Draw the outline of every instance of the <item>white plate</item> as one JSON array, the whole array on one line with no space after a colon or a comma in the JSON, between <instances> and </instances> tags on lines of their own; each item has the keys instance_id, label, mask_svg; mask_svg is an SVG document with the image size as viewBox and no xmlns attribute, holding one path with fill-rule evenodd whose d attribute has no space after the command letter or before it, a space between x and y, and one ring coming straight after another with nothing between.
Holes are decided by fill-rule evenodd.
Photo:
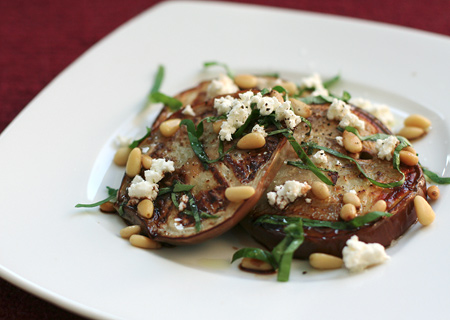
<instances>
[{"instance_id":1,"label":"white plate","mask_svg":"<svg viewBox=\"0 0 450 320\"><path fill-rule=\"evenodd\" d=\"M295 80L316 70L326 78L340 72L344 80L341 85L353 94L390 104L399 119L412 112L424 113L433 121L433 128L427 137L415 145L424 165L439 173L445 173L449 157L449 130L450 74L449 70L450 40L446 37L390 26L330 16L260 7L201 2L170 2L158 5L138 16L96 45L54 80L3 133L0 140L1 209L0 214L0 275L20 287L72 311L91 317L135 319L146 317L157 319L183 319L308 318L422 319L430 314L435 319L446 317L450 311L448 297L450 257L444 249L450 241L448 229L450 225L448 187L441 187L442 197L434 205L437 215L436 222L428 228L413 227L388 253L392 258L389 262L359 274L350 274L343 270L322 273L310 270L306 263L296 262L289 283L277 283L274 276L257 276L238 271L236 264L230 266L228 262L235 247L247 245L250 241L237 230L212 242L189 248L178 248L156 252L133 248L117 234L124 224L117 217L74 208L74 204L104 198L106 185L118 186L122 172L110 164L114 152L113 141L118 134L139 137L155 114L155 108L141 113L158 64L165 65L167 71L162 91L173 94L218 71L202 74L202 62L211 60L224 61L236 71L268 72L277 70L285 77Z\"/></svg>"}]
</instances>

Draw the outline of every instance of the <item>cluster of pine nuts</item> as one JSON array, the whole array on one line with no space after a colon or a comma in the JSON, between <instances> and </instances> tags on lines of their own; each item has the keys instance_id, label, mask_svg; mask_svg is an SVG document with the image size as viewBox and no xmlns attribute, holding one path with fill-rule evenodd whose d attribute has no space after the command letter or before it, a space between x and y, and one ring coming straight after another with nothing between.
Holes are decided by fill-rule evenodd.
<instances>
[{"instance_id":1,"label":"cluster of pine nuts","mask_svg":"<svg viewBox=\"0 0 450 320\"><path fill-rule=\"evenodd\" d=\"M148 249L157 249L161 248L161 243L160 243L140 234L142 228L138 225L130 225L120 230L120 236L125 239L128 239L131 244L132 245L139 248Z\"/></svg>"},{"instance_id":2,"label":"cluster of pine nuts","mask_svg":"<svg viewBox=\"0 0 450 320\"><path fill-rule=\"evenodd\" d=\"M344 204L340 212L340 218L345 221L349 221L355 218L358 214L358 212L361 206L361 202L359 197L354 193L350 192L348 192L343 195L343 202Z\"/></svg>"},{"instance_id":3,"label":"cluster of pine nuts","mask_svg":"<svg viewBox=\"0 0 450 320\"><path fill-rule=\"evenodd\" d=\"M398 133L398 135L402 136L410 140L416 139L424 135L428 130L431 125L430 120L423 116L416 114L412 114L404 120L404 126Z\"/></svg>"},{"instance_id":4,"label":"cluster of pine nuts","mask_svg":"<svg viewBox=\"0 0 450 320\"><path fill-rule=\"evenodd\" d=\"M249 186L236 186L234 187L228 187L225 191L225 197L231 202L241 202L248 199L254 195L256 191L253 187Z\"/></svg>"}]
</instances>

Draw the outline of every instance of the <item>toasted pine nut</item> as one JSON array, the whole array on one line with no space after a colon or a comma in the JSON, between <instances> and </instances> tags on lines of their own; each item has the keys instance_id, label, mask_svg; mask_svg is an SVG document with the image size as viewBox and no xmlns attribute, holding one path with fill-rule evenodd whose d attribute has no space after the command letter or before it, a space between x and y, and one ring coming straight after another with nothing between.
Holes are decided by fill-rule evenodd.
<instances>
[{"instance_id":1,"label":"toasted pine nut","mask_svg":"<svg viewBox=\"0 0 450 320\"><path fill-rule=\"evenodd\" d=\"M255 76L248 74L239 74L241 75L236 75L234 78L234 83L235 81L236 85L242 89L250 89L256 87L258 82L257 78Z\"/></svg>"},{"instance_id":2,"label":"toasted pine nut","mask_svg":"<svg viewBox=\"0 0 450 320\"><path fill-rule=\"evenodd\" d=\"M144 199L139 202L137 206L137 210L139 214L140 215L145 218L149 219L153 216L154 206L152 201L148 199Z\"/></svg>"},{"instance_id":3,"label":"toasted pine nut","mask_svg":"<svg viewBox=\"0 0 450 320\"><path fill-rule=\"evenodd\" d=\"M120 166L125 166L127 162L129 154L130 154L131 150L127 145L126 147L122 147L117 150L114 156L113 162L117 165Z\"/></svg>"},{"instance_id":4,"label":"toasted pine nut","mask_svg":"<svg viewBox=\"0 0 450 320\"><path fill-rule=\"evenodd\" d=\"M435 218L435 214L432 208L426 200L421 196L417 195L414 199L414 205L416 212L418 220L423 226L427 226L433 222Z\"/></svg>"},{"instance_id":5,"label":"toasted pine nut","mask_svg":"<svg viewBox=\"0 0 450 320\"><path fill-rule=\"evenodd\" d=\"M345 204L341 209L340 213L340 217L345 221L349 221L353 219L357 216L357 213L355 205L348 203L349 204Z\"/></svg>"},{"instance_id":6,"label":"toasted pine nut","mask_svg":"<svg viewBox=\"0 0 450 320\"><path fill-rule=\"evenodd\" d=\"M113 203L108 201L104 203L99 206L100 210L101 211L105 213L115 213L116 211Z\"/></svg>"},{"instance_id":7,"label":"toasted pine nut","mask_svg":"<svg viewBox=\"0 0 450 320\"><path fill-rule=\"evenodd\" d=\"M375 211L379 211L383 212L386 211L387 205L386 201L382 200L379 200L371 207L370 212Z\"/></svg>"},{"instance_id":8,"label":"toasted pine nut","mask_svg":"<svg viewBox=\"0 0 450 320\"><path fill-rule=\"evenodd\" d=\"M360 139L354 134L348 131L344 131L342 137L343 135L343 142L344 148L348 151L352 153L358 153L362 151L362 143Z\"/></svg>"},{"instance_id":9,"label":"toasted pine nut","mask_svg":"<svg viewBox=\"0 0 450 320\"><path fill-rule=\"evenodd\" d=\"M417 155L407 151L402 150L399 152L400 162L402 163L409 166L414 166L418 164L419 160L419 159L417 156Z\"/></svg>"},{"instance_id":10,"label":"toasted pine nut","mask_svg":"<svg viewBox=\"0 0 450 320\"><path fill-rule=\"evenodd\" d=\"M131 237L131 236L135 234L139 234L141 231L141 227L138 225L130 225L120 230L120 236L125 239L127 239Z\"/></svg>"},{"instance_id":11,"label":"toasted pine nut","mask_svg":"<svg viewBox=\"0 0 450 320\"><path fill-rule=\"evenodd\" d=\"M309 262L312 267L316 269L325 270L336 269L341 268L343 264L343 260L341 258L327 254L321 253L314 253L309 256Z\"/></svg>"},{"instance_id":12,"label":"toasted pine nut","mask_svg":"<svg viewBox=\"0 0 450 320\"><path fill-rule=\"evenodd\" d=\"M264 261L256 259L246 257L242 259L241 266L242 268L255 271L265 272L272 271L273 267L268 263Z\"/></svg>"},{"instance_id":13,"label":"toasted pine nut","mask_svg":"<svg viewBox=\"0 0 450 320\"><path fill-rule=\"evenodd\" d=\"M284 102L283 96L277 91L276 90L272 90L270 93L271 98L272 97L276 97L279 102L282 103Z\"/></svg>"},{"instance_id":14,"label":"toasted pine nut","mask_svg":"<svg viewBox=\"0 0 450 320\"><path fill-rule=\"evenodd\" d=\"M421 115L417 114L413 114L409 116L404 120L404 125L408 127L416 127L426 130L431 126L431 121L425 117Z\"/></svg>"},{"instance_id":15,"label":"toasted pine nut","mask_svg":"<svg viewBox=\"0 0 450 320\"><path fill-rule=\"evenodd\" d=\"M129 239L130 242L133 246L146 249L157 249L161 248L161 244L145 236L134 234Z\"/></svg>"},{"instance_id":16,"label":"toasted pine nut","mask_svg":"<svg viewBox=\"0 0 450 320\"><path fill-rule=\"evenodd\" d=\"M285 81L287 82L283 82L282 85L287 91L287 93L291 95L296 93L298 92L297 87L297 86L294 82L290 81Z\"/></svg>"},{"instance_id":17,"label":"toasted pine nut","mask_svg":"<svg viewBox=\"0 0 450 320\"><path fill-rule=\"evenodd\" d=\"M433 200L437 200L438 199L440 195L440 191L438 187L436 186L430 186L427 190L427 194L429 198Z\"/></svg>"},{"instance_id":18,"label":"toasted pine nut","mask_svg":"<svg viewBox=\"0 0 450 320\"><path fill-rule=\"evenodd\" d=\"M149 169L151 168L152 162L152 158L148 155L145 154L141 156L141 162L143 167L148 170Z\"/></svg>"},{"instance_id":19,"label":"toasted pine nut","mask_svg":"<svg viewBox=\"0 0 450 320\"><path fill-rule=\"evenodd\" d=\"M238 186L234 187L228 187L225 191L225 195L228 200L232 202L240 202L244 200L248 199L254 195L255 194L255 190L253 187L249 186Z\"/></svg>"},{"instance_id":20,"label":"toasted pine nut","mask_svg":"<svg viewBox=\"0 0 450 320\"><path fill-rule=\"evenodd\" d=\"M421 137L425 132L422 128L417 127L405 126L397 134L411 140L414 139Z\"/></svg>"},{"instance_id":21,"label":"toasted pine nut","mask_svg":"<svg viewBox=\"0 0 450 320\"><path fill-rule=\"evenodd\" d=\"M141 157L142 153L140 148L136 147L130 152L126 166L126 173L129 177L133 177L139 174L141 169Z\"/></svg>"},{"instance_id":22,"label":"toasted pine nut","mask_svg":"<svg viewBox=\"0 0 450 320\"><path fill-rule=\"evenodd\" d=\"M259 133L257 132L251 132L240 139L237 144L237 148L242 149L256 149L260 148L264 146L266 142L265 138Z\"/></svg>"},{"instance_id":23,"label":"toasted pine nut","mask_svg":"<svg viewBox=\"0 0 450 320\"><path fill-rule=\"evenodd\" d=\"M295 114L302 117L307 118L311 116L312 115L312 111L310 106L303 102L299 100L292 98L290 98L292 108Z\"/></svg>"},{"instance_id":24,"label":"toasted pine nut","mask_svg":"<svg viewBox=\"0 0 450 320\"><path fill-rule=\"evenodd\" d=\"M174 119L170 119L163 122L161 124L159 128L162 135L166 137L170 137L174 135L179 129L181 127L179 127L181 120L181 119L176 118Z\"/></svg>"},{"instance_id":25,"label":"toasted pine nut","mask_svg":"<svg viewBox=\"0 0 450 320\"><path fill-rule=\"evenodd\" d=\"M314 195L319 199L323 200L328 198L330 196L330 192L328 186L324 183L320 181L314 181L311 186L312 188L311 190Z\"/></svg>"},{"instance_id":26,"label":"toasted pine nut","mask_svg":"<svg viewBox=\"0 0 450 320\"><path fill-rule=\"evenodd\" d=\"M213 123L213 129L214 133L219 134L219 133L221 129L222 123L223 125L224 120L219 120Z\"/></svg>"},{"instance_id":27,"label":"toasted pine nut","mask_svg":"<svg viewBox=\"0 0 450 320\"><path fill-rule=\"evenodd\" d=\"M361 202L359 197L355 194L350 192L344 194L343 199L344 204L352 204L357 208L359 208L361 206Z\"/></svg>"},{"instance_id":28,"label":"toasted pine nut","mask_svg":"<svg viewBox=\"0 0 450 320\"><path fill-rule=\"evenodd\" d=\"M402 149L402 150L410 152L415 155L417 155L417 153L415 149L411 146L408 146Z\"/></svg>"}]
</instances>

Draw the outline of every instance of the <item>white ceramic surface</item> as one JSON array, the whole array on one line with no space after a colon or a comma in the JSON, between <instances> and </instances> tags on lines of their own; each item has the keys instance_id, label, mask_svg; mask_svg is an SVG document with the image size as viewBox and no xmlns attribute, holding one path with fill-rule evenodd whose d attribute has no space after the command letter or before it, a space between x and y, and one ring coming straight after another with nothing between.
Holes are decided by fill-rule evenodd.
<instances>
[{"instance_id":1,"label":"white ceramic surface","mask_svg":"<svg viewBox=\"0 0 450 320\"><path fill-rule=\"evenodd\" d=\"M448 228L450 224L448 187L441 187L441 199L433 204L437 214L436 223L426 228L414 227L387 253L393 258L387 263L358 274L350 274L345 270L318 272L310 269L306 263L295 262L289 283L277 283L275 276L257 276L239 271L236 264L230 265L229 260L235 248L253 243L239 228L213 241L193 247L154 251L138 250L117 235L125 224L115 216L101 214L95 210L76 210L73 205L79 202L92 202L105 197L105 185L118 186L123 172L111 164L116 136L140 137L156 114L158 108L143 109L158 63L167 66L162 91L173 94L219 72L218 68L202 71L203 62L213 60L225 62L237 72L280 72L283 77L296 80L315 71L327 78L341 72L343 79L338 88L344 88L353 94L391 105L399 121L411 112L426 114L434 124L428 136L415 144L423 164L438 173L448 174L449 149L450 53L450 38L397 27L331 16L261 7L202 2L170 2L155 6L121 27L92 48L46 87L0 136L0 276L41 297L70 310L89 317L123 319L249 319L290 318L373 319L445 319L450 311L448 300L450 254L445 251L450 239Z\"/></svg>"}]
</instances>

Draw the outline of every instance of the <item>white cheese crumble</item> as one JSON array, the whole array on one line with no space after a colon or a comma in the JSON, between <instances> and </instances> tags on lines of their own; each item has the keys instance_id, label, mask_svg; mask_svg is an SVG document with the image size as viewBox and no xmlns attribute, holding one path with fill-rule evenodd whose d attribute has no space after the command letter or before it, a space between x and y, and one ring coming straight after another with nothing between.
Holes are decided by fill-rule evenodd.
<instances>
[{"instance_id":1,"label":"white cheese crumble","mask_svg":"<svg viewBox=\"0 0 450 320\"><path fill-rule=\"evenodd\" d=\"M300 86L304 88L313 89L315 90L310 94L313 96L318 96L320 95L324 96L328 96L329 94L328 90L323 86L323 83L321 78L319 74L318 73L314 73L314 74L308 77L301 79L301 81Z\"/></svg>"},{"instance_id":2,"label":"white cheese crumble","mask_svg":"<svg viewBox=\"0 0 450 320\"><path fill-rule=\"evenodd\" d=\"M344 146L343 143L343 138L342 136L338 136L334 139L336 139L336 141L340 146Z\"/></svg>"},{"instance_id":3,"label":"white cheese crumble","mask_svg":"<svg viewBox=\"0 0 450 320\"><path fill-rule=\"evenodd\" d=\"M388 138L384 139L378 139L377 138L375 147L378 152L377 156L379 157L377 158L388 160L388 161L392 159L393 153L397 145L400 143L398 139L394 136L389 136Z\"/></svg>"},{"instance_id":4,"label":"white cheese crumble","mask_svg":"<svg viewBox=\"0 0 450 320\"><path fill-rule=\"evenodd\" d=\"M158 182L163 178L165 173L174 171L174 162L170 160L160 159L153 159L152 164L149 170L144 171L145 180L139 175L135 176L131 183L130 187L128 189L128 193L131 198L136 198L140 199L147 198L151 200L156 199L159 189Z\"/></svg>"},{"instance_id":5,"label":"white cheese crumble","mask_svg":"<svg viewBox=\"0 0 450 320\"><path fill-rule=\"evenodd\" d=\"M267 133L264 129L264 127L257 124L252 128L252 132L258 133L262 135L264 137L268 136L267 135Z\"/></svg>"},{"instance_id":6,"label":"white cheese crumble","mask_svg":"<svg viewBox=\"0 0 450 320\"><path fill-rule=\"evenodd\" d=\"M182 111L182 114L194 117L196 115L190 104L189 104L185 106Z\"/></svg>"},{"instance_id":7,"label":"white cheese crumble","mask_svg":"<svg viewBox=\"0 0 450 320\"><path fill-rule=\"evenodd\" d=\"M187 204L189 200L189 197L185 194L184 194L180 197L179 201L179 205L178 208L180 212L184 211L187 207Z\"/></svg>"},{"instance_id":8,"label":"white cheese crumble","mask_svg":"<svg viewBox=\"0 0 450 320\"><path fill-rule=\"evenodd\" d=\"M318 150L311 158L311 160L317 165L327 165L328 163L328 159L324 151L322 150Z\"/></svg>"},{"instance_id":9,"label":"white cheese crumble","mask_svg":"<svg viewBox=\"0 0 450 320\"><path fill-rule=\"evenodd\" d=\"M390 109L390 107L384 104L379 104L373 103L367 99L359 98L351 98L349 102L354 105L369 112L390 128L394 126L395 120L393 115Z\"/></svg>"},{"instance_id":10,"label":"white cheese crumble","mask_svg":"<svg viewBox=\"0 0 450 320\"><path fill-rule=\"evenodd\" d=\"M267 197L268 201L271 206L276 206L282 210L290 203L294 202L298 197L305 196L312 187L306 182L302 183L294 180L286 181L284 185L280 185L275 187L274 191L267 193Z\"/></svg>"},{"instance_id":11,"label":"white cheese crumble","mask_svg":"<svg viewBox=\"0 0 450 320\"><path fill-rule=\"evenodd\" d=\"M305 198L305 202L309 204L313 201L312 200L311 198Z\"/></svg>"},{"instance_id":12,"label":"white cheese crumble","mask_svg":"<svg viewBox=\"0 0 450 320\"><path fill-rule=\"evenodd\" d=\"M217 111L219 115L227 114L227 120L222 123L221 128L219 132L219 136L222 141L232 141L232 136L236 131L236 130L243 125L252 111L251 104L255 103L257 108L263 116L269 115L274 112L277 121L284 121L286 127L292 130L301 122L301 118L294 113L291 108L291 102L287 101L282 103L275 97L262 96L261 93L254 94L251 90L244 93L239 93L239 98L235 98L228 96L214 99L214 107Z\"/></svg>"},{"instance_id":13,"label":"white cheese crumble","mask_svg":"<svg viewBox=\"0 0 450 320\"><path fill-rule=\"evenodd\" d=\"M133 139L131 138L119 135L118 135L115 140L115 146L118 148L126 147L130 145L132 143Z\"/></svg>"},{"instance_id":14,"label":"white cheese crumble","mask_svg":"<svg viewBox=\"0 0 450 320\"><path fill-rule=\"evenodd\" d=\"M212 80L207 89L207 97L208 99L214 97L218 95L222 95L227 94L236 93L239 89L235 84L233 80L227 76L223 74L221 74L218 79L216 79Z\"/></svg>"},{"instance_id":15,"label":"white cheese crumble","mask_svg":"<svg viewBox=\"0 0 450 320\"><path fill-rule=\"evenodd\" d=\"M359 241L358 237L355 235L345 242L347 243L342 252L343 256L343 260L346 268L353 272L357 272L361 271L370 266L382 263L391 258L386 254L385 249L381 244L375 243L366 244L366 243Z\"/></svg>"},{"instance_id":16,"label":"white cheese crumble","mask_svg":"<svg viewBox=\"0 0 450 320\"><path fill-rule=\"evenodd\" d=\"M343 128L349 126L354 127L357 129L362 130L366 127L364 121L360 120L356 115L351 112L351 107L343 101L335 98L329 108L327 112L327 118L330 120L340 120L339 126Z\"/></svg>"}]
</instances>

